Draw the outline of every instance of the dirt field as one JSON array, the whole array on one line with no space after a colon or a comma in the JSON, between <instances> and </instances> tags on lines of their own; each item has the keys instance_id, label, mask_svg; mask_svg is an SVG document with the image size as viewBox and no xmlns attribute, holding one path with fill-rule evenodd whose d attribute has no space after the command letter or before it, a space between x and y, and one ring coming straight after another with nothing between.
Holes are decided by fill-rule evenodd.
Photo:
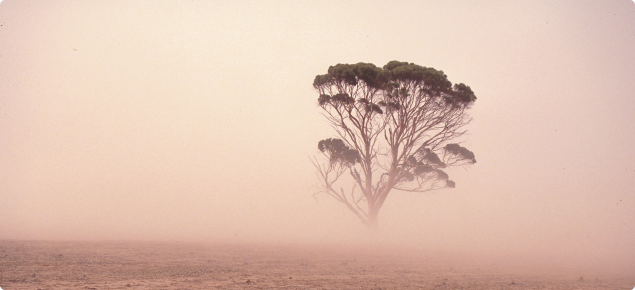
<instances>
[{"instance_id":1,"label":"dirt field","mask_svg":"<svg viewBox=\"0 0 635 290\"><path fill-rule=\"evenodd\" d=\"M126 242L53 242L31 241L0 241L0 286L3 290L22 289L256 289L493 289L633 289L635 281L632 277L585 277L580 281L580 276L557 274L529 274L495 266L485 267L468 266L457 262L423 260L405 256L365 255L348 251L316 247L308 248L273 246L244 246Z\"/></svg>"}]
</instances>

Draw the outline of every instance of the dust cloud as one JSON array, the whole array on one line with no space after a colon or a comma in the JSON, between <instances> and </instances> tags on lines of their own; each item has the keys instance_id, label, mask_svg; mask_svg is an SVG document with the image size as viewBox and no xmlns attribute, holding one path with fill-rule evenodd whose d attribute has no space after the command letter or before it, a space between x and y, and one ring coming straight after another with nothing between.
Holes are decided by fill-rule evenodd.
<instances>
[{"instance_id":1,"label":"dust cloud","mask_svg":"<svg viewBox=\"0 0 635 290\"><path fill-rule=\"evenodd\" d=\"M635 4L631 1L520 2L467 1L385 4L377 1L300 3L290 1L218 3L203 1L5 1L0 2L0 240L107 241L169 241L216 244L328 247L375 254L418 257L480 265L498 264L539 269L569 269L574 273L598 271L609 274L634 275L635 263L635 118L635 94L632 88L635 70ZM392 60L406 61L443 70L453 82L469 84L478 98L470 113L473 118L462 144L474 152L479 162L470 168L448 171L457 188L424 194L392 193L379 216L379 231L370 233L340 204L317 192L315 172L308 157L318 154L317 141L335 136L320 114L312 79L337 63L369 62L381 66Z\"/></svg>"}]
</instances>

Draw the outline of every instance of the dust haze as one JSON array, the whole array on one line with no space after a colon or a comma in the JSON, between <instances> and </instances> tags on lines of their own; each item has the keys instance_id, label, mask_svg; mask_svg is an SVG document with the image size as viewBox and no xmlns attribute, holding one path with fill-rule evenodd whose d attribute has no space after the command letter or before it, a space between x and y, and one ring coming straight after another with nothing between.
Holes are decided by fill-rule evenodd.
<instances>
[{"instance_id":1,"label":"dust haze","mask_svg":"<svg viewBox=\"0 0 635 290\"><path fill-rule=\"evenodd\" d=\"M254 245L326 246L360 251L455 258L482 264L495 263L569 269L600 269L608 273L635 274L635 96L635 3L631 1L450 1L402 2L389 5L379 1L324 1L307 3L291 1L218 3L211 1L5 1L0 2L0 240L109 241L168 241ZM412 62L445 71L451 81L468 84L479 98L469 113L473 119L462 142L475 153L478 163L465 170L458 168L449 172L457 187L425 194L392 192L379 216L379 231L371 233L341 204L317 192L315 171L308 157L318 154L317 141L336 136L320 114L312 79L337 63L369 62L381 66L392 60Z\"/></svg>"}]
</instances>

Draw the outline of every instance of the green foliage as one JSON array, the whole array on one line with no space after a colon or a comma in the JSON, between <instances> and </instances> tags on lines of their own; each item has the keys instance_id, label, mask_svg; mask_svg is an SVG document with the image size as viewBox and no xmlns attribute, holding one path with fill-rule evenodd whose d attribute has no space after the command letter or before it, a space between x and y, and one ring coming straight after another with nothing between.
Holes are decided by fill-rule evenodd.
<instances>
[{"instance_id":1,"label":"green foliage","mask_svg":"<svg viewBox=\"0 0 635 290\"><path fill-rule=\"evenodd\" d=\"M313 85L316 89L331 82L332 82L333 79L331 75L327 74L325 75L318 75L315 77Z\"/></svg>"},{"instance_id":2,"label":"green foliage","mask_svg":"<svg viewBox=\"0 0 635 290\"><path fill-rule=\"evenodd\" d=\"M417 165L417 166L413 168L413 173L416 175L420 175L429 173L434 171L435 170L432 166L423 164L419 165Z\"/></svg>"},{"instance_id":3,"label":"green foliage","mask_svg":"<svg viewBox=\"0 0 635 290\"><path fill-rule=\"evenodd\" d=\"M341 82L353 86L357 85L360 80L362 81L370 87L376 88L380 88L385 81L384 73L382 69L377 67L373 64L367 63L358 63L353 65L349 64L339 64L329 67L328 74L335 82ZM326 84L328 79L323 76L319 80L316 76L316 81L314 81L314 86Z\"/></svg>"},{"instance_id":4,"label":"green foliage","mask_svg":"<svg viewBox=\"0 0 635 290\"><path fill-rule=\"evenodd\" d=\"M450 91L452 85L443 71L438 71L434 69L421 66L411 63L409 64L404 62L392 61L383 67L388 72L390 80L394 81L423 83L430 93L445 93Z\"/></svg>"},{"instance_id":5,"label":"green foliage","mask_svg":"<svg viewBox=\"0 0 635 290\"><path fill-rule=\"evenodd\" d=\"M422 155L422 158L427 164L431 164L435 166L440 168L444 168L446 166L445 165L441 160L436 153L427 148L425 148L420 154Z\"/></svg>"},{"instance_id":6,"label":"green foliage","mask_svg":"<svg viewBox=\"0 0 635 290\"><path fill-rule=\"evenodd\" d=\"M331 100L331 96L325 94L321 94L318 99L318 102L320 106L322 106L329 102Z\"/></svg>"},{"instance_id":7,"label":"green foliage","mask_svg":"<svg viewBox=\"0 0 635 290\"><path fill-rule=\"evenodd\" d=\"M366 110L374 112L379 114L383 114L383 112L381 108L377 105L372 103L367 106Z\"/></svg>"},{"instance_id":8,"label":"green foliage","mask_svg":"<svg viewBox=\"0 0 635 290\"><path fill-rule=\"evenodd\" d=\"M376 88L381 88L386 81L385 75L382 69L375 66L376 65L363 63L358 63L353 67L353 71L354 71L358 79L363 81L371 87Z\"/></svg>"},{"instance_id":9,"label":"green foliage","mask_svg":"<svg viewBox=\"0 0 635 290\"><path fill-rule=\"evenodd\" d=\"M472 164L476 163L475 157L474 153L466 148L461 146L458 144L451 143L453 144L447 144L444 148L445 151L449 153L459 157L463 159L469 160Z\"/></svg>"},{"instance_id":10,"label":"green foliage","mask_svg":"<svg viewBox=\"0 0 635 290\"><path fill-rule=\"evenodd\" d=\"M333 138L323 140L319 141L318 145L318 149L329 156L330 163L333 164L338 163L344 166L348 167L352 166L361 161L361 158L358 151L350 148L340 139Z\"/></svg>"},{"instance_id":11,"label":"green foliage","mask_svg":"<svg viewBox=\"0 0 635 290\"><path fill-rule=\"evenodd\" d=\"M474 93L469 86L466 85L462 83L459 83L454 85L453 94L452 94L454 103L455 102L462 103L471 103L475 101L476 97Z\"/></svg>"},{"instance_id":12,"label":"green foliage","mask_svg":"<svg viewBox=\"0 0 635 290\"><path fill-rule=\"evenodd\" d=\"M383 90L388 98L408 98L407 91L402 85L408 83L412 83L430 96L441 97L447 104L455 106L467 106L475 101L476 97L470 87L462 83L453 85L442 71L406 62L392 61L381 68L369 63L345 64L339 64L329 67L328 74L316 76L313 83L314 88L319 89L337 85L358 86L362 84L370 89ZM321 107L330 101L321 95L318 101ZM400 107L399 103L393 102L388 109L396 109ZM389 103L376 103L380 106L387 106ZM379 108L369 108L375 112L379 112ZM340 102L344 99L335 99ZM351 103L347 99L345 103Z\"/></svg>"},{"instance_id":13,"label":"green foliage","mask_svg":"<svg viewBox=\"0 0 635 290\"><path fill-rule=\"evenodd\" d=\"M340 93L331 97L331 101L336 103L347 104L351 104L355 102L355 99L353 98L349 95L345 93Z\"/></svg>"},{"instance_id":14,"label":"green foliage","mask_svg":"<svg viewBox=\"0 0 635 290\"><path fill-rule=\"evenodd\" d=\"M440 169L446 167L446 166L435 153L428 149L422 150L423 154L417 154L422 156L419 161L416 156L412 155L409 156L404 163L402 175L405 177L407 181L413 181L416 177L428 179L432 178L437 180L441 180L447 183L449 179L449 175Z\"/></svg>"},{"instance_id":15,"label":"green foliage","mask_svg":"<svg viewBox=\"0 0 635 290\"><path fill-rule=\"evenodd\" d=\"M379 104L375 104L370 102L366 99L364 98L360 98L358 101L358 103L362 104L364 109L367 111L369 111L380 114L383 114L383 110L380 108Z\"/></svg>"},{"instance_id":16,"label":"green foliage","mask_svg":"<svg viewBox=\"0 0 635 290\"><path fill-rule=\"evenodd\" d=\"M390 71L396 68L402 66L406 66L410 64L407 62L400 62L395 60L387 63L382 69Z\"/></svg>"}]
</instances>

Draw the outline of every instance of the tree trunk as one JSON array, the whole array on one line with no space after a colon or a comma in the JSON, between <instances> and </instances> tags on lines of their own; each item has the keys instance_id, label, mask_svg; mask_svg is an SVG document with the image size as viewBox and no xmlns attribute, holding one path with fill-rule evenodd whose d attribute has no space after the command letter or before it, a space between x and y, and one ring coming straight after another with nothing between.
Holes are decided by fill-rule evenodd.
<instances>
[{"instance_id":1,"label":"tree trunk","mask_svg":"<svg viewBox=\"0 0 635 290\"><path fill-rule=\"evenodd\" d=\"M369 208L369 212L368 217L366 223L366 227L371 230L376 230L378 226L377 217L378 217L379 207L376 205L370 205Z\"/></svg>"}]
</instances>

